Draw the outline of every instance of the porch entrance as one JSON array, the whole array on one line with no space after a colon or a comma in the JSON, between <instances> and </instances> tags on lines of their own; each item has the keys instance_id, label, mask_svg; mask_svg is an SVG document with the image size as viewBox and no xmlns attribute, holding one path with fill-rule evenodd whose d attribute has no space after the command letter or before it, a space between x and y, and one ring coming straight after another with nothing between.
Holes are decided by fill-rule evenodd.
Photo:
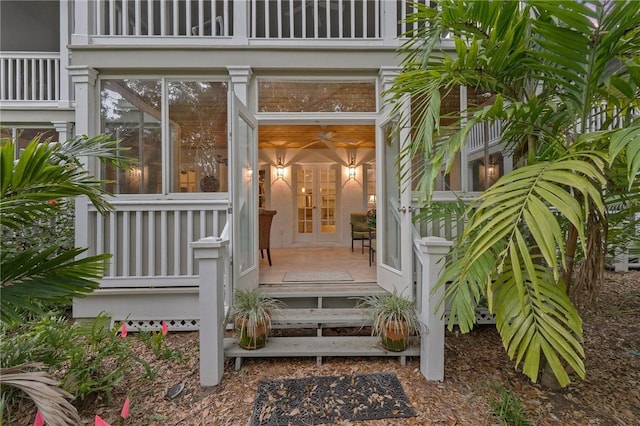
<instances>
[{"instance_id":1,"label":"porch entrance","mask_svg":"<svg viewBox=\"0 0 640 426\"><path fill-rule=\"evenodd\" d=\"M271 266L260 258L259 268L260 283L282 282L285 273L298 272L338 271L349 273L354 282L376 282L376 264L369 266L369 250L351 252L351 214L375 208L375 128L373 120L369 120L369 124L339 124L335 122L323 124L293 123L279 124L261 124L258 129L258 152L260 175L259 207L277 212L273 219L270 238Z\"/></svg>"}]
</instances>

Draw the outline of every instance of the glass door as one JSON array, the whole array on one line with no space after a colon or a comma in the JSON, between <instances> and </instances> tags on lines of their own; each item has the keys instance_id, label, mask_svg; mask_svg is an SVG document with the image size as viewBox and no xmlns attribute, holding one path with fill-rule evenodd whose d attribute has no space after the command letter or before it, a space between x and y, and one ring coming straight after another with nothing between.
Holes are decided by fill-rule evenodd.
<instances>
[{"instance_id":1,"label":"glass door","mask_svg":"<svg viewBox=\"0 0 640 426\"><path fill-rule=\"evenodd\" d=\"M377 136L376 150L380 167L376 167L377 173L377 227L376 231L378 251L376 251L378 284L389 291L396 290L407 297L411 297L412 261L412 244L411 240L412 228L410 208L411 198L411 192L409 183L404 181L410 179L410 173L405 168L401 179L398 172L400 155L404 144L408 140L406 132L397 132L399 116L395 115L386 115L377 121Z\"/></svg>"},{"instance_id":2,"label":"glass door","mask_svg":"<svg viewBox=\"0 0 640 426\"><path fill-rule=\"evenodd\" d=\"M296 242L327 242L336 241L338 237L337 229L338 187L337 182L338 172L336 167L332 165L302 165L297 168L295 176L295 202L296 210L294 214L296 218Z\"/></svg>"},{"instance_id":3,"label":"glass door","mask_svg":"<svg viewBox=\"0 0 640 426\"><path fill-rule=\"evenodd\" d=\"M233 112L230 125L231 133L230 145L232 156L232 183L231 210L232 232L231 236L232 252L232 268L234 288L249 288L258 286L258 189L257 150L257 123L248 110L233 93L229 96Z\"/></svg>"}]
</instances>

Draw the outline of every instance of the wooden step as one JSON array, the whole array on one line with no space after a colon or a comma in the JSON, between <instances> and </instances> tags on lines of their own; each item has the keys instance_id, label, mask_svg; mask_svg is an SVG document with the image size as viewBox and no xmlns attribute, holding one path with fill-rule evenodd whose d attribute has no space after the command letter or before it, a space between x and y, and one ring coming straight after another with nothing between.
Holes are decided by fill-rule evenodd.
<instances>
[{"instance_id":1,"label":"wooden step","mask_svg":"<svg viewBox=\"0 0 640 426\"><path fill-rule=\"evenodd\" d=\"M368 295L381 294L387 292L375 283L347 283L341 282L339 283L297 283L275 284L261 284L260 288L265 294L275 298L308 297L359 297Z\"/></svg>"},{"instance_id":2,"label":"wooden step","mask_svg":"<svg viewBox=\"0 0 640 426\"><path fill-rule=\"evenodd\" d=\"M328 356L345 357L399 357L402 365L406 365L406 356L420 356L419 338L412 338L411 344L407 350L400 352L391 352L382 347L379 337L371 336L318 336L316 337L269 337L267 344L264 348L253 350L246 350L239 347L237 338L224 338L224 345L225 357L236 357L235 368L240 369L242 358L295 357L316 357L318 364L322 363L322 357Z\"/></svg>"},{"instance_id":3,"label":"wooden step","mask_svg":"<svg viewBox=\"0 0 640 426\"><path fill-rule=\"evenodd\" d=\"M273 314L271 319L273 328L306 328L339 327L352 327L356 328L361 327L371 326L373 321L367 313L361 309L351 308L304 308L302 309L283 309Z\"/></svg>"}]
</instances>

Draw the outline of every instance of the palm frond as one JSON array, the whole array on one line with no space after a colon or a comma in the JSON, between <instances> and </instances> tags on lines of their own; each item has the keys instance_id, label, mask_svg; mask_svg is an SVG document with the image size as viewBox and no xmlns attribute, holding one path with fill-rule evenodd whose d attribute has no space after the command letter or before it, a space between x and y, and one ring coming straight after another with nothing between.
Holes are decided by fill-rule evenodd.
<instances>
[{"instance_id":1,"label":"palm frond","mask_svg":"<svg viewBox=\"0 0 640 426\"><path fill-rule=\"evenodd\" d=\"M21 390L25 393L33 400L41 414L47 425L56 426L79 425L81 421L76 409L68 400L73 399L73 395L68 393L59 387L59 383L43 371L31 371L34 369L40 369L44 365L37 363L28 363L0 370L0 384L14 387Z\"/></svg>"},{"instance_id":2,"label":"palm frond","mask_svg":"<svg viewBox=\"0 0 640 426\"><path fill-rule=\"evenodd\" d=\"M517 366L522 363L522 372L536 382L540 368L540 354L544 356L562 386L566 386L570 380L563 365L569 365L580 377L585 378L584 353L582 346L582 323L577 311L571 302L564 287L555 279L548 269L538 264L534 256L533 267L521 271L520 266L514 267L508 261L493 285L493 291L497 328L510 358L515 360ZM524 272L522 279L515 278ZM517 284L520 280L524 285Z\"/></svg>"},{"instance_id":3,"label":"palm frond","mask_svg":"<svg viewBox=\"0 0 640 426\"><path fill-rule=\"evenodd\" d=\"M86 249L74 248L55 255L58 250L59 246L52 246L40 251L33 249L28 249L16 254L3 251L0 255L1 260L0 267L2 297L0 301L1 312L0 317L3 321L19 320L21 312L25 310L34 313L41 313L39 303L31 303L31 299L48 302L68 302L73 296L78 297L91 292L99 286L99 281L103 276L106 260L112 256L108 254L76 258L84 253Z\"/></svg>"}]
</instances>

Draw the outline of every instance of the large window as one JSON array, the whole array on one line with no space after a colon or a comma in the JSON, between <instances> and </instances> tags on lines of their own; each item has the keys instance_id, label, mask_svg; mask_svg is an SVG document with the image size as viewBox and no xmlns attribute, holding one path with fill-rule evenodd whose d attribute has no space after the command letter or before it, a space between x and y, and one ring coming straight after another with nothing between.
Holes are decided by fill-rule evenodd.
<instances>
[{"instance_id":1,"label":"large window","mask_svg":"<svg viewBox=\"0 0 640 426\"><path fill-rule=\"evenodd\" d=\"M163 79L125 79L121 80L103 80L101 87L101 115L103 132L112 134L114 138L121 140L124 155L137 159L137 166L124 172L107 167L104 177L114 182L107 187L114 194L160 194L174 192L218 192L227 191L227 84L222 82L188 81L174 81Z\"/></svg>"},{"instance_id":2,"label":"large window","mask_svg":"<svg viewBox=\"0 0 640 426\"><path fill-rule=\"evenodd\" d=\"M262 80L258 80L258 112L340 112L344 113L365 112L375 112L377 107L376 98L376 86L375 81L348 81Z\"/></svg>"},{"instance_id":3,"label":"large window","mask_svg":"<svg viewBox=\"0 0 640 426\"><path fill-rule=\"evenodd\" d=\"M14 140L16 153L15 151L16 159L20 154L21 150L25 149L29 142L35 137L39 137L43 142L48 140L57 141L60 139L57 131L53 129L41 128L27 128L5 127L0 127L0 141L5 139Z\"/></svg>"}]
</instances>

